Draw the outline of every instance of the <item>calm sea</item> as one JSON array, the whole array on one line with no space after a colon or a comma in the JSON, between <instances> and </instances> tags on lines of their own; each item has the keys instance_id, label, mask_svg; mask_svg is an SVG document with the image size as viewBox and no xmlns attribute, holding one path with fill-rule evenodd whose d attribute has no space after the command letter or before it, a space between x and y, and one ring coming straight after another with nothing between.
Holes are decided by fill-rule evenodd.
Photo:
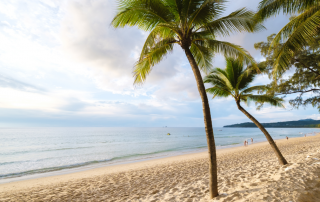
<instances>
[{"instance_id":1,"label":"calm sea","mask_svg":"<svg viewBox=\"0 0 320 202\"><path fill-rule=\"evenodd\" d=\"M206 140L204 128L194 128L190 127L182 128L117 128L68 128L0 128L0 184L9 180L7 179L20 178L23 176L30 176L41 173L45 173L78 168L103 166L113 164L130 162L175 155L191 152L204 151L206 148ZM253 138L255 142L267 141L259 129L255 128L214 128L214 132L217 148L222 148L242 145L245 139ZM284 139L285 136L292 137L300 137L304 134L313 135L314 132L319 132L319 129L279 128L269 128L267 129L274 139Z\"/></svg>"}]
</instances>

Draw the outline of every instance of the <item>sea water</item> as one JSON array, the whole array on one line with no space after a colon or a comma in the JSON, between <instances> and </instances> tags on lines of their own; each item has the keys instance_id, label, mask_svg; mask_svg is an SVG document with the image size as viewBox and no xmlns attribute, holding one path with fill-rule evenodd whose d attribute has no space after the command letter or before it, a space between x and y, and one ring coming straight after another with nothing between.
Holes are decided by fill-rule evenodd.
<instances>
[{"instance_id":1,"label":"sea water","mask_svg":"<svg viewBox=\"0 0 320 202\"><path fill-rule=\"evenodd\" d=\"M30 176L41 173L48 173L61 170L68 170L76 168L103 166L121 163L131 162L176 155L190 152L205 151L207 146L205 128L195 127L173 128L169 127L155 128L104 128L100 127L92 128L83 127L71 128L64 127L56 128L0 128L0 183L7 182L7 179L18 178L22 176ZM256 142L267 141L262 132L257 128L214 128L214 133L217 149L226 147L243 145L244 141L251 138ZM266 128L274 139L283 139L287 136L290 137L301 137L305 134L312 135L320 130L313 128Z\"/></svg>"}]
</instances>

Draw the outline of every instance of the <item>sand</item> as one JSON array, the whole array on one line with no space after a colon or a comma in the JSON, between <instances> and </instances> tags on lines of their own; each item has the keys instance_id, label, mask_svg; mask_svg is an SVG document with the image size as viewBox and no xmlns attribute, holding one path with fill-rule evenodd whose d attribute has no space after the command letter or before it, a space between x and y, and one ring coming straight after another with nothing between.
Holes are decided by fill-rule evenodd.
<instances>
[{"instance_id":1,"label":"sand","mask_svg":"<svg viewBox=\"0 0 320 202\"><path fill-rule=\"evenodd\" d=\"M287 201L311 202L320 201L320 135L308 137L292 138L288 140L277 140L276 142L289 164L285 166L280 166L268 143L257 143L249 146L218 150L218 168L219 196L212 200L208 198L208 165L206 152L172 157L135 163L100 168L69 174L15 182L0 185L0 201L117 201L121 202L128 201L150 202L161 201L180 201L187 202L202 201L220 201L252 201L256 202L263 201Z\"/></svg>"}]
</instances>

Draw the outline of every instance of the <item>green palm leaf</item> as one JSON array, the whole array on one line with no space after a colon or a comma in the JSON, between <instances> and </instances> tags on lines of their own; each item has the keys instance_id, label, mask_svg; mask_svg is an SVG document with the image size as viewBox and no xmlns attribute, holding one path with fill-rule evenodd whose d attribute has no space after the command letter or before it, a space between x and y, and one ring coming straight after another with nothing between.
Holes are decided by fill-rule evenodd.
<instances>
[{"instance_id":1,"label":"green palm leaf","mask_svg":"<svg viewBox=\"0 0 320 202\"><path fill-rule=\"evenodd\" d=\"M243 90L242 89L242 94L246 94L251 93L255 91L259 92L258 93L267 91L268 90L270 89L265 85L257 85L259 86L254 86L247 88Z\"/></svg>"},{"instance_id":2,"label":"green palm leaf","mask_svg":"<svg viewBox=\"0 0 320 202\"><path fill-rule=\"evenodd\" d=\"M231 92L230 92L226 89L219 87L216 86L206 89L206 93L207 92L213 95L213 99L212 97L213 100L216 96L221 97L227 97L231 95Z\"/></svg>"},{"instance_id":3,"label":"green palm leaf","mask_svg":"<svg viewBox=\"0 0 320 202\"><path fill-rule=\"evenodd\" d=\"M275 37L271 45L272 48L277 45L282 40L288 38L277 55L273 72L275 76L280 75L286 71L290 65L289 64L294 52L302 50L305 44L311 43L314 41L314 37L319 31L318 27L320 23L320 7L316 8L318 9L314 8L309 10L296 17L287 24Z\"/></svg>"},{"instance_id":4,"label":"green palm leaf","mask_svg":"<svg viewBox=\"0 0 320 202\"><path fill-rule=\"evenodd\" d=\"M284 101L281 99L271 95L257 95L251 94L255 92L260 93L265 92L269 89L267 86L263 85L252 86L248 87L252 82L257 75L257 72L246 69L243 67L243 63L239 60L231 58L226 58L226 69L215 68L204 78L204 82L212 85L213 87L206 89L207 92L213 95L213 98L218 97L226 97L231 96L238 102L243 101L247 104L252 101L259 103L267 103L273 106L283 107L282 102Z\"/></svg>"},{"instance_id":5,"label":"green palm leaf","mask_svg":"<svg viewBox=\"0 0 320 202\"><path fill-rule=\"evenodd\" d=\"M280 164L284 165L288 163L283 156L275 143L270 135L260 123L249 113L242 107L240 103L243 102L248 105L252 101L259 105L258 110L264 103L268 103L272 106L284 107L282 103L283 101L282 99L274 96L265 94L261 95L254 95L253 92L257 91L258 93L266 89L268 87L260 85L248 87L253 80L257 74L257 72L250 69L250 67L245 69L241 60L236 60L232 58L226 58L226 68L223 70L219 68L215 68L210 74L205 77L204 82L212 85L214 87L207 88L207 92L213 95L213 99L216 97L226 97L231 96L235 99L238 109L246 115L250 120L254 122L257 127L264 133L270 144L277 156Z\"/></svg>"},{"instance_id":6,"label":"green palm leaf","mask_svg":"<svg viewBox=\"0 0 320 202\"><path fill-rule=\"evenodd\" d=\"M230 34L231 33L244 31L251 32L255 32L259 31L264 28L261 24L257 24L257 22L254 17L255 13L251 11L249 11L245 8L243 8L231 13L231 14L225 17L220 18L204 25L198 28L200 31L200 29L209 31L212 34L216 36L220 35L221 36L229 36Z\"/></svg>"},{"instance_id":7,"label":"green palm leaf","mask_svg":"<svg viewBox=\"0 0 320 202\"><path fill-rule=\"evenodd\" d=\"M174 38L167 38L157 43L152 47L146 47L144 51L144 55L141 55L140 60L136 63L134 71L134 76L135 78L134 83L137 84L141 84L145 81L147 76L150 72L153 66L161 61L165 55L169 52L173 50L173 46L176 41Z\"/></svg>"},{"instance_id":8,"label":"green palm leaf","mask_svg":"<svg viewBox=\"0 0 320 202\"><path fill-rule=\"evenodd\" d=\"M262 0L259 4L258 10L259 8L259 10L256 15L259 19L263 20L270 17L278 14L282 11L285 14L294 14L303 10L305 10L313 6L319 5L317 0Z\"/></svg>"},{"instance_id":9,"label":"green palm leaf","mask_svg":"<svg viewBox=\"0 0 320 202\"><path fill-rule=\"evenodd\" d=\"M197 63L201 69L203 71L206 73L211 69L212 65L213 52L208 48L205 46L201 45L198 43L192 43L190 49L191 53L192 53Z\"/></svg>"},{"instance_id":10,"label":"green palm leaf","mask_svg":"<svg viewBox=\"0 0 320 202\"><path fill-rule=\"evenodd\" d=\"M160 1L146 0L120 0L118 7L118 13L114 19L113 19L112 23L114 27L135 26L139 27L141 29L146 31L151 30L156 27L158 23L164 23L172 21L173 16L167 6Z\"/></svg>"},{"instance_id":11,"label":"green palm leaf","mask_svg":"<svg viewBox=\"0 0 320 202\"><path fill-rule=\"evenodd\" d=\"M294 54L294 52L302 50L305 46L313 42L315 37L320 34L319 23L320 25L320 4L319 0L262 0L259 5L259 10L256 15L256 19L260 22L270 17L278 14L281 12L285 14L289 14L294 15L298 14L298 16L293 18L275 37L270 47L270 51L274 49L282 41L286 41L281 49L282 50L277 51L277 58L274 64L273 72L273 76L277 78L287 70L290 66L290 61Z\"/></svg>"},{"instance_id":12,"label":"green palm leaf","mask_svg":"<svg viewBox=\"0 0 320 202\"><path fill-rule=\"evenodd\" d=\"M285 108L283 104L282 105L283 99L277 97L266 95L245 95L242 97L246 97L248 99L246 100L253 101L259 103L267 103L271 105L271 106L282 107L280 108Z\"/></svg>"},{"instance_id":13,"label":"green palm leaf","mask_svg":"<svg viewBox=\"0 0 320 202\"><path fill-rule=\"evenodd\" d=\"M259 71L258 67L256 65L255 61L251 55L244 49L242 47L228 42L215 40L203 40L207 47L208 46L212 51L223 54L226 57L230 57L234 58L238 57L239 60L249 65L249 64L253 64L254 65L253 67L257 69Z\"/></svg>"}]
</instances>

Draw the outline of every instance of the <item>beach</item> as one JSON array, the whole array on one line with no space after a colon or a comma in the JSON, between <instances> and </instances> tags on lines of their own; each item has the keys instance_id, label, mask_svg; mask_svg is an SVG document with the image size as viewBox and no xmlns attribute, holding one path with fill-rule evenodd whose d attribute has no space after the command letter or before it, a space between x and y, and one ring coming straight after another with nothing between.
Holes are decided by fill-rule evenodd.
<instances>
[{"instance_id":1,"label":"beach","mask_svg":"<svg viewBox=\"0 0 320 202\"><path fill-rule=\"evenodd\" d=\"M176 156L139 162L134 163L110 166L62 175L53 176L8 183L0 185L0 201L131 201L239 201L297 201L301 202L320 201L320 135L306 137L292 138L288 140L275 140L289 164L285 166L279 165L275 155L267 142L250 144L246 147L240 147L221 149L217 151L218 165L219 196L212 200L208 199L208 172L207 153L205 152Z\"/></svg>"}]
</instances>

